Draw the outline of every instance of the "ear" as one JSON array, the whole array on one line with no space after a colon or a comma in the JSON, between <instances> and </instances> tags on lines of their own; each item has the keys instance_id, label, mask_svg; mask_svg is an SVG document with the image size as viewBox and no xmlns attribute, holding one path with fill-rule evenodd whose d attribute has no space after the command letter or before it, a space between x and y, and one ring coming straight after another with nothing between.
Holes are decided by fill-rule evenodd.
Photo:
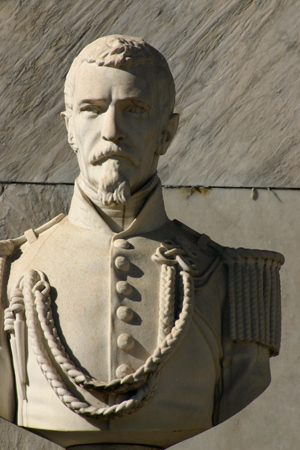
<instances>
[{"instance_id":1,"label":"ear","mask_svg":"<svg viewBox=\"0 0 300 450\"><path fill-rule=\"evenodd\" d=\"M66 120L67 116L66 111L64 111L60 113L60 116L64 124L66 123Z\"/></svg>"},{"instance_id":2,"label":"ear","mask_svg":"<svg viewBox=\"0 0 300 450\"><path fill-rule=\"evenodd\" d=\"M180 115L176 113L172 113L170 117L166 128L162 131L161 136L161 141L159 145L158 153L161 155L165 154L175 135L178 127L179 119Z\"/></svg>"},{"instance_id":3,"label":"ear","mask_svg":"<svg viewBox=\"0 0 300 450\"><path fill-rule=\"evenodd\" d=\"M72 117L68 116L70 115L65 111L60 114L62 120L66 127L68 134L68 142L72 148L75 153L79 152L78 151L78 148L76 142L74 134L74 130Z\"/></svg>"}]
</instances>

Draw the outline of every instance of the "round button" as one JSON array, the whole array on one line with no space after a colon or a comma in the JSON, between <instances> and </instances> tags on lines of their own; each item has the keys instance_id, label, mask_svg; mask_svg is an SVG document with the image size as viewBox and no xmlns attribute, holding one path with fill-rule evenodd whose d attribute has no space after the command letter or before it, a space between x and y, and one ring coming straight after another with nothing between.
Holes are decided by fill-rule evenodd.
<instances>
[{"instance_id":1,"label":"round button","mask_svg":"<svg viewBox=\"0 0 300 450\"><path fill-rule=\"evenodd\" d=\"M134 340L132 336L126 333L122 333L122 334L118 336L117 340L117 344L119 348L125 351L130 351L134 346Z\"/></svg>"},{"instance_id":2,"label":"round button","mask_svg":"<svg viewBox=\"0 0 300 450\"><path fill-rule=\"evenodd\" d=\"M123 378L128 375L134 372L134 371L129 365L125 364L121 364L116 370L116 374L117 378Z\"/></svg>"},{"instance_id":3,"label":"round button","mask_svg":"<svg viewBox=\"0 0 300 450\"><path fill-rule=\"evenodd\" d=\"M125 322L129 322L132 319L133 315L133 310L130 308L125 306L121 306L117 309L116 313L118 318L123 321Z\"/></svg>"},{"instance_id":4,"label":"round button","mask_svg":"<svg viewBox=\"0 0 300 450\"><path fill-rule=\"evenodd\" d=\"M114 241L114 246L117 248L128 249L132 246L131 245L127 240L123 239L118 239Z\"/></svg>"},{"instance_id":5,"label":"round button","mask_svg":"<svg viewBox=\"0 0 300 450\"><path fill-rule=\"evenodd\" d=\"M116 289L118 293L123 295L125 296L129 296L132 292L132 287L128 282L124 281L118 281L116 285Z\"/></svg>"},{"instance_id":6,"label":"round button","mask_svg":"<svg viewBox=\"0 0 300 450\"><path fill-rule=\"evenodd\" d=\"M122 256L118 256L115 260L115 265L120 271L124 272L128 272L130 268L130 263L128 259L126 257Z\"/></svg>"}]
</instances>

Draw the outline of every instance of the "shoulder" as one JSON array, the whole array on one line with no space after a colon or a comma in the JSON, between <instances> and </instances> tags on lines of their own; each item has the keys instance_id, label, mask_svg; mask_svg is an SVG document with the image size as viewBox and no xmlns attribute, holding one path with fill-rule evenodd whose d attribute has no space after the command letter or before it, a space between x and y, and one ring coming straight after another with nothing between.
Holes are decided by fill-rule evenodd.
<instances>
[{"instance_id":1,"label":"shoulder","mask_svg":"<svg viewBox=\"0 0 300 450\"><path fill-rule=\"evenodd\" d=\"M172 223L179 235L183 235L189 241L198 247L199 250L205 254L213 257L220 256L222 260L225 264L240 263L258 263L273 264L279 267L284 263L284 255L274 251L243 248L236 248L224 246L211 239L208 235L197 232L183 223L175 219Z\"/></svg>"},{"instance_id":2,"label":"shoulder","mask_svg":"<svg viewBox=\"0 0 300 450\"><path fill-rule=\"evenodd\" d=\"M284 256L280 253L274 251L253 249L239 248L235 248L225 247L223 253L223 259L226 264L264 264L277 266L279 269L284 262Z\"/></svg>"},{"instance_id":3,"label":"shoulder","mask_svg":"<svg viewBox=\"0 0 300 450\"><path fill-rule=\"evenodd\" d=\"M11 265L12 261L19 259L26 250L40 237L46 236L48 231L49 231L62 220L65 216L64 214L60 214L46 223L36 229L29 229L25 231L23 235L13 239L0 240L0 280L4 278L5 267Z\"/></svg>"},{"instance_id":4,"label":"shoulder","mask_svg":"<svg viewBox=\"0 0 300 450\"><path fill-rule=\"evenodd\" d=\"M227 299L224 305L229 312L229 334L232 341L254 342L269 348L270 355L277 355L279 351L280 339L280 287L279 270L284 261L283 255L277 252L265 250L225 247L210 239L207 235L199 233L175 219L171 225L176 228L175 232L179 241L190 247L197 255L200 262L200 277L196 280L198 284L209 283L214 279L217 283L219 288ZM214 276L219 273L219 278Z\"/></svg>"},{"instance_id":5,"label":"shoulder","mask_svg":"<svg viewBox=\"0 0 300 450\"><path fill-rule=\"evenodd\" d=\"M205 234L199 233L181 222L174 220L167 225L169 237L175 241L175 247L179 248L180 254L177 260L186 263L186 270L182 264L182 269L189 271L193 275L195 292L199 293L204 291L216 300L218 304L223 305L226 292L226 271L222 259L224 247L211 239ZM166 247L170 249L166 254L174 252L171 248L173 244L167 242ZM198 305L198 301L195 303Z\"/></svg>"},{"instance_id":6,"label":"shoulder","mask_svg":"<svg viewBox=\"0 0 300 450\"><path fill-rule=\"evenodd\" d=\"M200 233L189 227L185 224L175 219L171 222L174 228L179 236L182 235L192 244L197 246L199 250L208 256L212 256L213 257L221 254L224 250L223 246L215 242L208 236L206 234Z\"/></svg>"},{"instance_id":7,"label":"shoulder","mask_svg":"<svg viewBox=\"0 0 300 450\"><path fill-rule=\"evenodd\" d=\"M62 213L57 216L36 229L31 228L25 231L24 234L16 238L3 240L0 240L0 258L6 258L13 255L18 251L23 248L23 246L27 244L31 244L37 240L39 236L43 235L57 224L62 221L65 216L66 215Z\"/></svg>"}]
</instances>

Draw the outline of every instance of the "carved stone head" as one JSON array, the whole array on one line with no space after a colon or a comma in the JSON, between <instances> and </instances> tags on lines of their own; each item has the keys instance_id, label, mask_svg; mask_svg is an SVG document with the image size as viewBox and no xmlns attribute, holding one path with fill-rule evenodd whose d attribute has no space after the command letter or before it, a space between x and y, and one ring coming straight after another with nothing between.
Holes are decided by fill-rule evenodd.
<instances>
[{"instance_id":1,"label":"carved stone head","mask_svg":"<svg viewBox=\"0 0 300 450\"><path fill-rule=\"evenodd\" d=\"M82 178L95 190L99 193L99 198L105 205L125 203L131 195L138 190L153 176L156 171L159 156L165 153L176 132L179 116L173 113L175 98L174 81L165 58L155 49L139 38L114 35L98 39L84 48L74 61L67 76L65 86L65 100L66 110L62 115L68 131L68 141L77 155Z\"/></svg>"}]
</instances>

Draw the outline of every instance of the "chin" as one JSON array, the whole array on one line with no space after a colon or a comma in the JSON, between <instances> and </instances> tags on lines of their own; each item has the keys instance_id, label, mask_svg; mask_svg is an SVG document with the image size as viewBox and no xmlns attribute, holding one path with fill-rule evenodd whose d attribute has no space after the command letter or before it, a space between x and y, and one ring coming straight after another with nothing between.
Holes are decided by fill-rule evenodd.
<instances>
[{"instance_id":1,"label":"chin","mask_svg":"<svg viewBox=\"0 0 300 450\"><path fill-rule=\"evenodd\" d=\"M122 172L120 165L118 161L112 160L114 161L108 160L105 168L105 172L98 182L97 197L101 203L106 206L119 205L125 204L131 196L131 191L129 182L126 176Z\"/></svg>"}]
</instances>

